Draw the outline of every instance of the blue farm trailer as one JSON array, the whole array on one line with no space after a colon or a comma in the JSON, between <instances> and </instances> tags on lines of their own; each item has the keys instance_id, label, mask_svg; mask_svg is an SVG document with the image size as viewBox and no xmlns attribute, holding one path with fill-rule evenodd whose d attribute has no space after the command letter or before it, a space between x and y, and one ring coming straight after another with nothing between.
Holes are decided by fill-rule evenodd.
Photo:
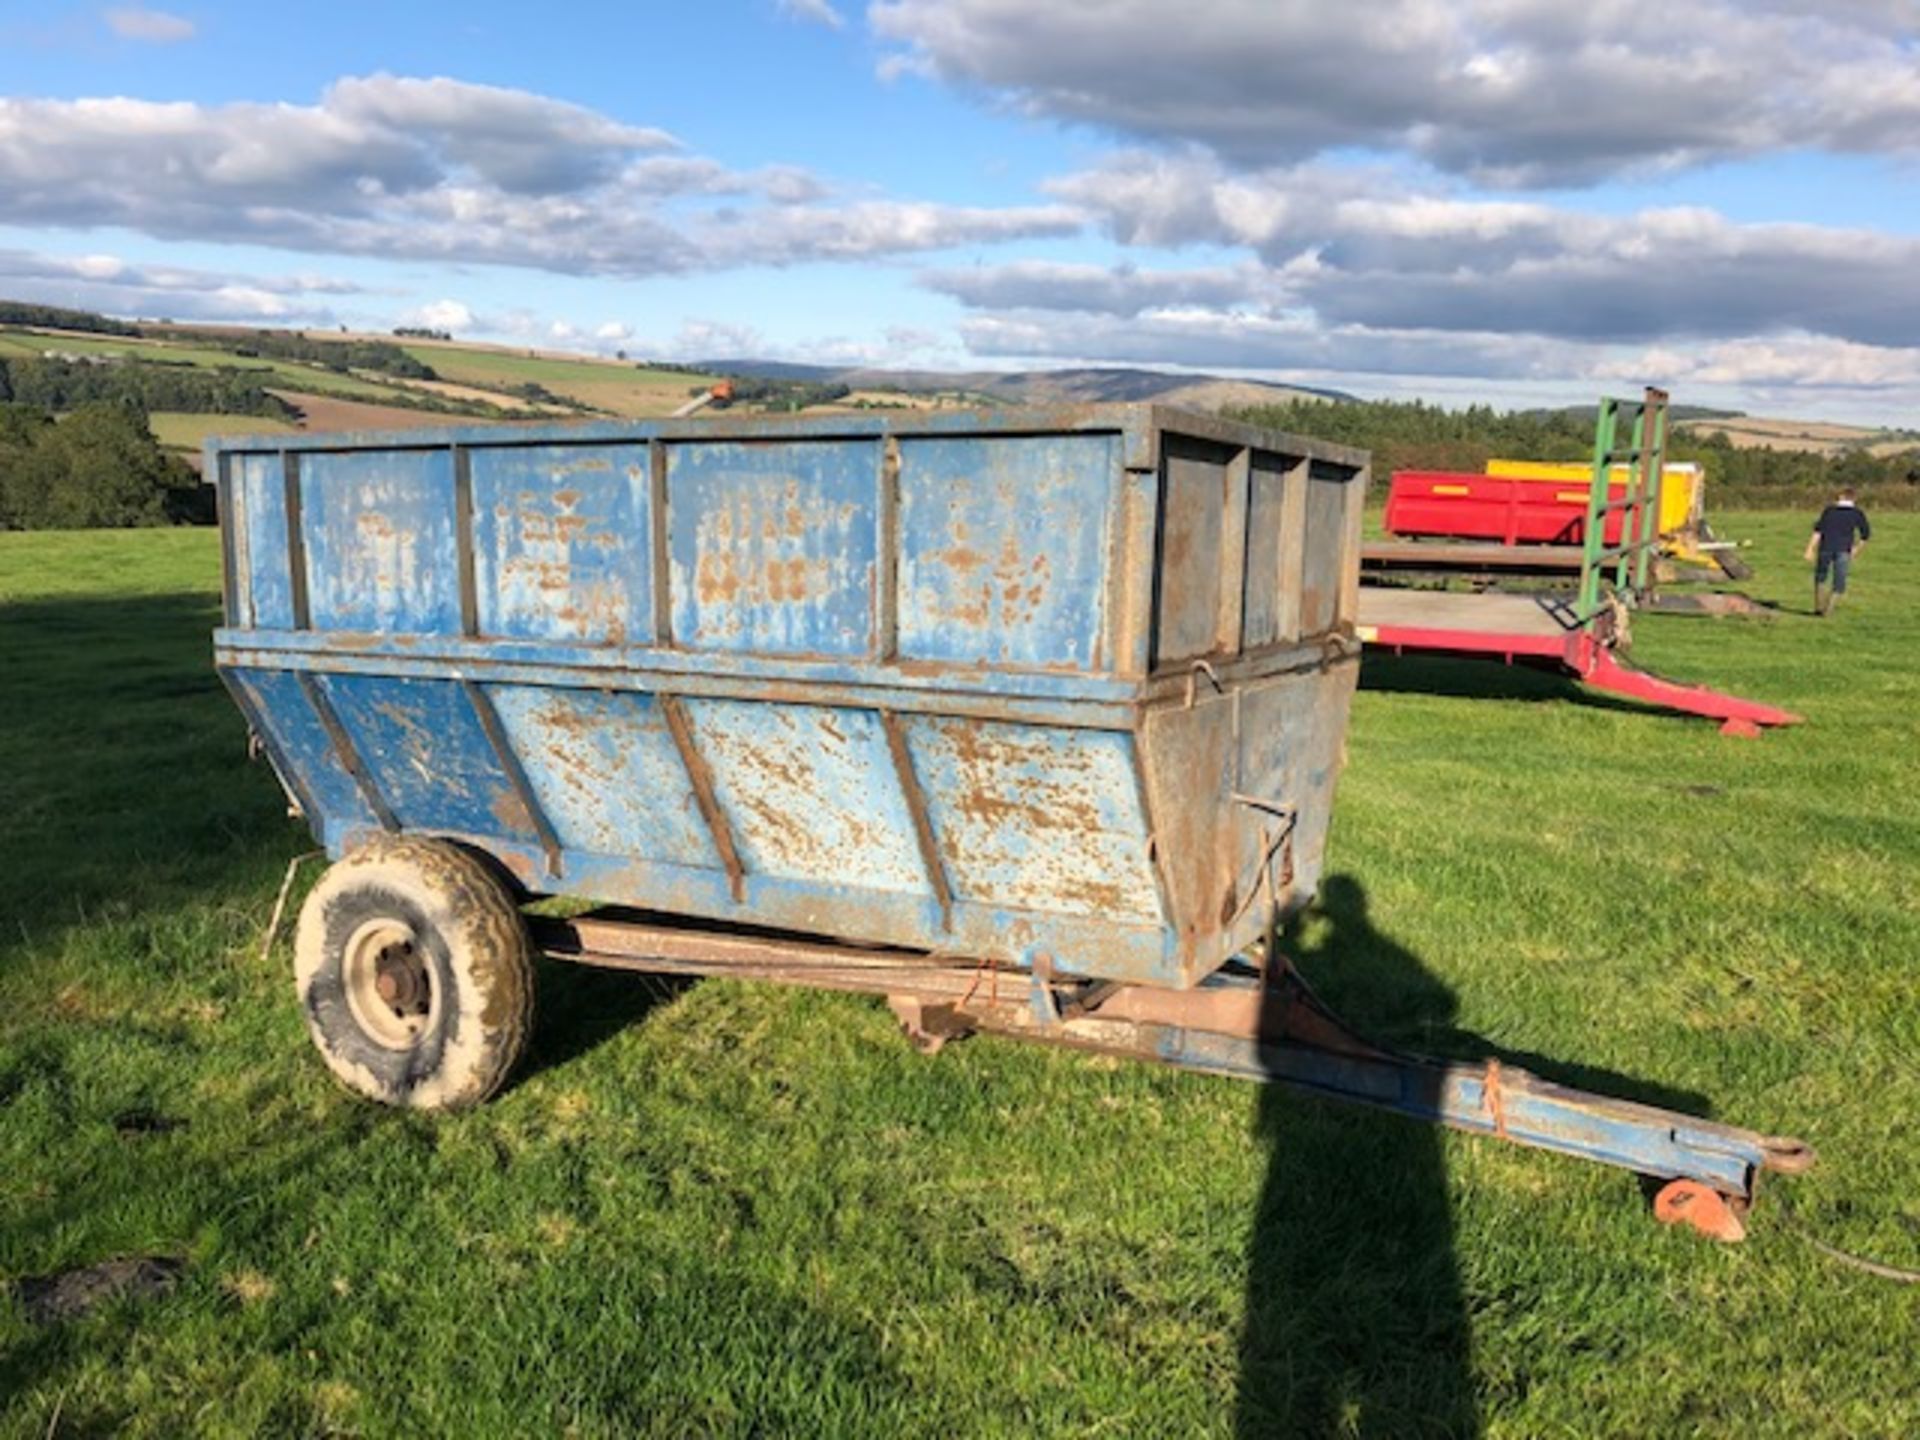
<instances>
[{"instance_id":1,"label":"blue farm trailer","mask_svg":"<svg viewBox=\"0 0 1920 1440\"><path fill-rule=\"evenodd\" d=\"M430 1108L478 1103L501 1084L527 1039L535 952L651 971L751 977L885 995L918 1045L982 1029L1300 1086L1619 1165L1666 1180L1665 1212L1730 1233L1761 1172L1808 1163L1798 1144L1566 1090L1509 1067L1420 1062L1364 1043L1318 1004L1268 939L1316 891L1359 656L1355 629L1364 452L1154 406L997 413L718 419L214 440L207 451L222 510L226 621L214 638L217 667L295 805L335 862L303 905L295 943L298 990L314 1042L345 1084L379 1101ZM574 919L528 919L521 904L548 895L593 903Z\"/></svg>"}]
</instances>

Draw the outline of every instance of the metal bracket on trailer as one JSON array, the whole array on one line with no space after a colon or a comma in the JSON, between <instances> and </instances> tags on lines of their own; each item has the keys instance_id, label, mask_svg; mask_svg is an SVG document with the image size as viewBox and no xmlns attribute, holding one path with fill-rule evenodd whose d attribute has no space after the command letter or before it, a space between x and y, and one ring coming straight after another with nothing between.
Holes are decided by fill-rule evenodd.
<instances>
[{"instance_id":1,"label":"metal bracket on trailer","mask_svg":"<svg viewBox=\"0 0 1920 1440\"><path fill-rule=\"evenodd\" d=\"M886 996L914 1042L929 1053L950 1039L978 1030L1289 1087L1630 1170L1663 1182L1654 1214L1724 1240L1738 1240L1762 1173L1800 1173L1815 1163L1812 1150L1802 1143L1566 1087L1495 1060L1479 1063L1429 1061L1372 1044L1348 1028L1283 960L1263 974L1235 965L1188 991L1077 982L944 957L674 926L592 914L570 920L534 919L535 942L558 958L605 966L698 975L723 975Z\"/></svg>"}]
</instances>

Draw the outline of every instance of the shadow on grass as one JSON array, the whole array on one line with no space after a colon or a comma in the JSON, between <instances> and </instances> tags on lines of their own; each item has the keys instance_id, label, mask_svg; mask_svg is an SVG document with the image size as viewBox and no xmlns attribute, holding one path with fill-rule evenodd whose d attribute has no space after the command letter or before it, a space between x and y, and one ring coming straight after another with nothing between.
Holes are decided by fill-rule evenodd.
<instances>
[{"instance_id":1,"label":"shadow on grass","mask_svg":"<svg viewBox=\"0 0 1920 1440\"><path fill-rule=\"evenodd\" d=\"M0 709L0 914L6 917L0 948L25 943L50 950L67 928L106 916L131 917L230 892L241 878L272 871L300 844L301 834L284 816L280 793L270 771L247 761L244 724L223 691L211 664L211 631L218 622L218 596L185 592L110 598L81 597L0 605L0 673L6 674L6 702Z\"/></svg>"},{"instance_id":2,"label":"shadow on grass","mask_svg":"<svg viewBox=\"0 0 1920 1440\"><path fill-rule=\"evenodd\" d=\"M528 1052L508 1086L513 1089L545 1071L560 1068L588 1054L659 1007L669 1004L698 982L690 977L596 968L571 961L542 958L537 963L537 1001L534 1025Z\"/></svg>"},{"instance_id":3,"label":"shadow on grass","mask_svg":"<svg viewBox=\"0 0 1920 1440\"><path fill-rule=\"evenodd\" d=\"M1471 1364L1471 1327L1454 1246L1452 1211L1439 1128L1421 1122L1302 1098L1281 1084L1269 1084L1257 1098L1256 1135L1268 1153L1268 1168L1251 1235L1235 1429L1241 1437L1360 1435L1476 1435L1482 1422ZM1307 947L1297 923L1284 938L1284 949L1330 1007L1370 1041L1440 1060L1500 1059L1566 1084L1706 1117L1703 1097L1608 1072L1501 1049L1454 1025L1454 994L1412 953L1373 926L1363 886L1348 876L1332 876L1321 885L1319 942ZM1434 1104L1436 1094L1405 1096L1410 1104ZM1633 1203L1631 1187L1622 1185L1622 1203Z\"/></svg>"},{"instance_id":4,"label":"shadow on grass","mask_svg":"<svg viewBox=\"0 0 1920 1440\"><path fill-rule=\"evenodd\" d=\"M1640 714L1649 713L1648 706L1587 689L1564 671L1526 664L1508 665L1484 658L1423 655L1397 655L1370 649L1363 654L1360 683L1363 690L1387 693L1417 693L1452 698L1576 703L1590 708Z\"/></svg>"}]
</instances>

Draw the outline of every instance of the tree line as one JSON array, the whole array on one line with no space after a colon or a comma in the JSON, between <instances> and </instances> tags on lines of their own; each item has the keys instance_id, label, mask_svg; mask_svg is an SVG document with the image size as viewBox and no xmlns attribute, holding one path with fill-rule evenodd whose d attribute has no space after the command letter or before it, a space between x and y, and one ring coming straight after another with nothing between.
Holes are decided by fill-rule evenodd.
<instances>
[{"instance_id":1,"label":"tree line","mask_svg":"<svg viewBox=\"0 0 1920 1440\"><path fill-rule=\"evenodd\" d=\"M36 406L0 402L0 529L124 528L207 520L199 478L185 462L161 449L150 432L145 412L137 406L115 401L89 401L60 418Z\"/></svg>"},{"instance_id":2,"label":"tree line","mask_svg":"<svg viewBox=\"0 0 1920 1440\"><path fill-rule=\"evenodd\" d=\"M437 371L391 340L314 338L304 332L262 329L242 332L216 332L204 330L146 326L138 332L144 337L187 341L199 346L229 350L240 358L263 358L315 365L336 373L367 371L409 380L438 380Z\"/></svg>"},{"instance_id":3,"label":"tree line","mask_svg":"<svg viewBox=\"0 0 1920 1440\"><path fill-rule=\"evenodd\" d=\"M261 372L235 367L207 368L134 359L98 361L45 358L37 359L0 359L0 403L9 401L47 411L64 411L99 402L132 406L144 412L157 410L295 418L295 408L263 388Z\"/></svg>"},{"instance_id":4,"label":"tree line","mask_svg":"<svg viewBox=\"0 0 1920 1440\"><path fill-rule=\"evenodd\" d=\"M0 324L91 333L135 338L140 333L137 326L91 312L28 302L0 299Z\"/></svg>"},{"instance_id":5,"label":"tree line","mask_svg":"<svg viewBox=\"0 0 1920 1440\"><path fill-rule=\"evenodd\" d=\"M1496 457L1557 461L1591 461L1593 443L1593 410L1501 412L1485 405L1452 410L1420 402L1366 401L1340 402L1294 401L1236 411L1234 417L1275 429L1371 450L1375 475L1382 481L1395 470L1482 471L1487 461ZM1697 430L1673 430L1666 450L1669 461L1699 463L1706 472L1709 495L1751 505L1802 504L1843 487L1855 488L1866 499L1899 505L1920 504L1920 440L1912 449L1880 456L1861 446L1832 454L1736 445L1707 421Z\"/></svg>"}]
</instances>

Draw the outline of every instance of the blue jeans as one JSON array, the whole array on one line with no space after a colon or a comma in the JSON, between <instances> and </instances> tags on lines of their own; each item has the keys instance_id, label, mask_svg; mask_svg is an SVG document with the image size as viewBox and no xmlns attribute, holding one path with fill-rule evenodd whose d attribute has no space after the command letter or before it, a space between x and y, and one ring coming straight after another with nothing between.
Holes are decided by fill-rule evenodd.
<instances>
[{"instance_id":1,"label":"blue jeans","mask_svg":"<svg viewBox=\"0 0 1920 1440\"><path fill-rule=\"evenodd\" d=\"M1846 593L1851 556L1851 551L1830 552L1823 549L1819 552L1816 563L1815 580L1816 585L1826 584L1831 569L1833 591L1836 595Z\"/></svg>"}]
</instances>

